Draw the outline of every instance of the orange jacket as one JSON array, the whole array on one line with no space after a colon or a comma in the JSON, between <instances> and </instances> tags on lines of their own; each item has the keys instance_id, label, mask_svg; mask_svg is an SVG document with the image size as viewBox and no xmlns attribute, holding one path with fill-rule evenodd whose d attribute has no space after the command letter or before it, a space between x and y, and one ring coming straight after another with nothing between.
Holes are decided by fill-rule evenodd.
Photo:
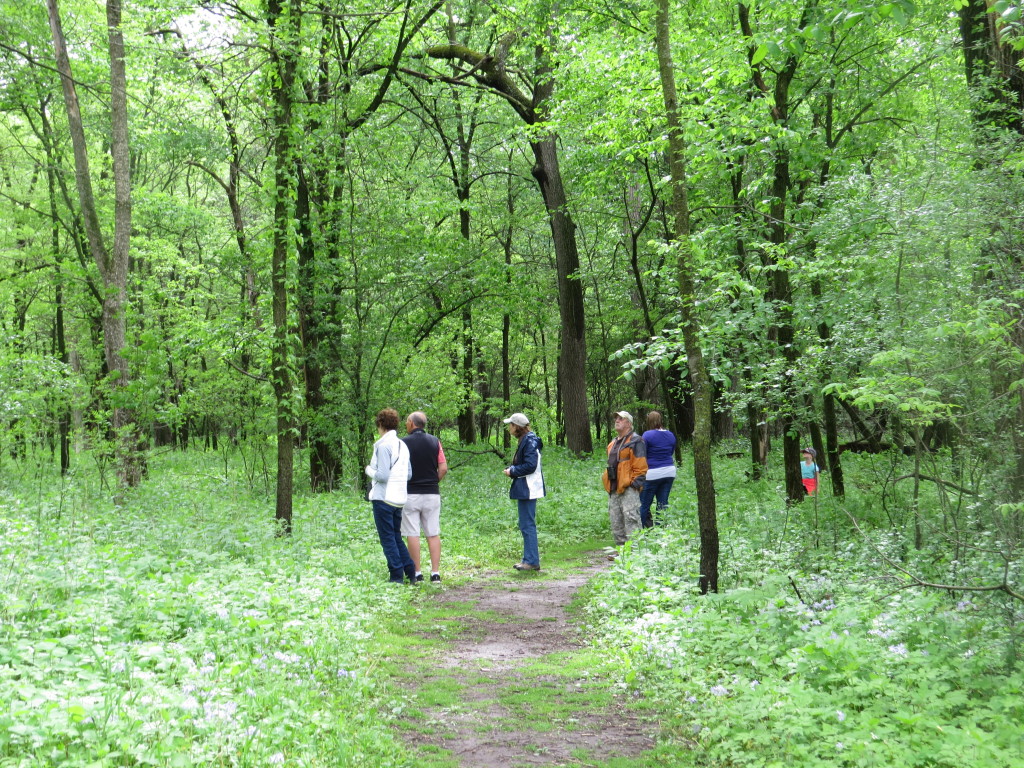
<instances>
[{"instance_id":1,"label":"orange jacket","mask_svg":"<svg viewBox=\"0 0 1024 768\"><path fill-rule=\"evenodd\" d=\"M618 451L617 471L615 493L622 494L629 487L635 483L643 486L648 468L647 461L647 445L636 432L632 432L624 438L621 446ZM604 488L609 494L613 491L607 468L602 477ZM610 460L614 446L619 440L618 436L608 444L607 451Z\"/></svg>"}]
</instances>

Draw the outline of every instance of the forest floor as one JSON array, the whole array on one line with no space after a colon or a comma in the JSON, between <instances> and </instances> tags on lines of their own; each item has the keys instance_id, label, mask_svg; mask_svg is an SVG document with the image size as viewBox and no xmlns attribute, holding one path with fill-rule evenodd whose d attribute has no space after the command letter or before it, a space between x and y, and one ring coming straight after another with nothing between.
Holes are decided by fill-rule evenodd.
<instances>
[{"instance_id":1,"label":"forest floor","mask_svg":"<svg viewBox=\"0 0 1024 768\"><path fill-rule=\"evenodd\" d=\"M533 766L636 766L650 764L643 756L655 748L656 720L642 711L644 704L602 673L600 659L585 645L571 608L576 595L607 562L604 555L591 553L586 562L534 573L487 572L454 586L423 585L422 613L397 654L384 661L411 704L397 719L403 740L430 765L475 768Z\"/></svg>"}]
</instances>

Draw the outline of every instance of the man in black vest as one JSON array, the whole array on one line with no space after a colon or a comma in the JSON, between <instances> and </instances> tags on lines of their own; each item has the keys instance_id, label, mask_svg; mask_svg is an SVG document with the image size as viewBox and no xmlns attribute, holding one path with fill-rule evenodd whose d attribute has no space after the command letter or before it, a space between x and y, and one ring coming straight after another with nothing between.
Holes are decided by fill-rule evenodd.
<instances>
[{"instance_id":1,"label":"man in black vest","mask_svg":"<svg viewBox=\"0 0 1024 768\"><path fill-rule=\"evenodd\" d=\"M431 563L431 583L441 582L439 570L441 548L439 519L440 507L439 483L447 472L447 463L440 440L436 437L425 432L427 421L425 413L417 411L409 414L405 424L408 434L402 439L409 447L412 475L407 484L408 496L403 511L401 532L407 539L407 546L416 569L416 581L423 581L423 576L420 567L420 533L426 536Z\"/></svg>"}]
</instances>

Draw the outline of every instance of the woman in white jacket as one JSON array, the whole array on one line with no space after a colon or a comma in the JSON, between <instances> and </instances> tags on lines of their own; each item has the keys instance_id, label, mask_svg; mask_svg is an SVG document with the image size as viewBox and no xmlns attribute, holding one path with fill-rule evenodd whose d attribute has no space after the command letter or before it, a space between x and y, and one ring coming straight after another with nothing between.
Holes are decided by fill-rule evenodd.
<instances>
[{"instance_id":1,"label":"woman in white jacket","mask_svg":"<svg viewBox=\"0 0 1024 768\"><path fill-rule=\"evenodd\" d=\"M407 576L410 583L415 584L415 566L401 535L402 509L406 502L407 484L412 475L408 446L397 437L398 414L394 409L386 408L378 413L375 421L380 437L374 444L372 460L364 471L373 481L369 496L380 541L388 565L391 583L403 583L403 576Z\"/></svg>"}]
</instances>

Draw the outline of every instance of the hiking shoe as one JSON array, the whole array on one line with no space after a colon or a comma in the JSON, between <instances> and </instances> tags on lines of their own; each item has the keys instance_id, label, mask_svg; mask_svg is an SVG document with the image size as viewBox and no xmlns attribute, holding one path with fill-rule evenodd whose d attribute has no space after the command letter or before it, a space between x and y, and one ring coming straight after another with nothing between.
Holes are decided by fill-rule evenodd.
<instances>
[{"instance_id":1,"label":"hiking shoe","mask_svg":"<svg viewBox=\"0 0 1024 768\"><path fill-rule=\"evenodd\" d=\"M416 573L415 576L414 582L416 583L420 583L424 581L424 577L422 573Z\"/></svg>"},{"instance_id":2,"label":"hiking shoe","mask_svg":"<svg viewBox=\"0 0 1024 768\"><path fill-rule=\"evenodd\" d=\"M519 563L514 565L514 569L521 571L539 571L540 567L539 566L524 562Z\"/></svg>"},{"instance_id":3,"label":"hiking shoe","mask_svg":"<svg viewBox=\"0 0 1024 768\"><path fill-rule=\"evenodd\" d=\"M439 573L433 573L430 577L430 582L433 583L439 583L441 582L441 578Z\"/></svg>"}]
</instances>

